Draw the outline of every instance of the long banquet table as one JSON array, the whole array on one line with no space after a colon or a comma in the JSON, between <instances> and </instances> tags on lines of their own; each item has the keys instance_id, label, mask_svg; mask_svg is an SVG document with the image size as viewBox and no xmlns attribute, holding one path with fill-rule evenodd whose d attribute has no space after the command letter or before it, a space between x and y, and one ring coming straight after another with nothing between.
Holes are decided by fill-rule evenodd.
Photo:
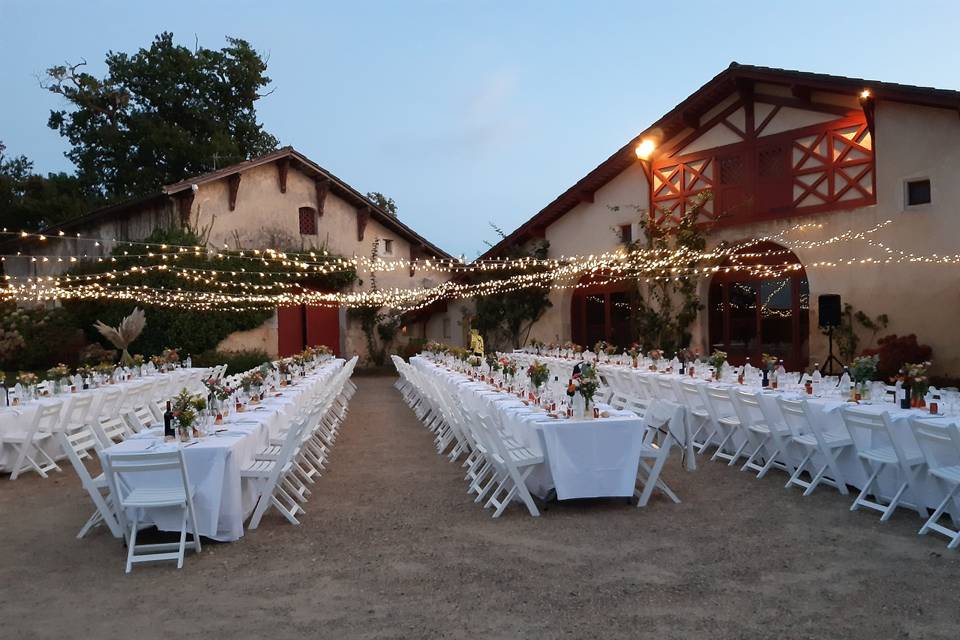
<instances>
[{"instance_id":1,"label":"long banquet table","mask_svg":"<svg viewBox=\"0 0 960 640\"><path fill-rule=\"evenodd\" d=\"M345 363L341 358L326 362L313 372L267 397L260 403L241 413L231 413L218 428L224 431L186 443L163 441L162 427L144 431L100 452L101 458L115 453L156 452L183 449L189 481L192 486L198 533L206 537L220 541L234 541L243 536L243 523L255 507L258 493L252 482L241 478L241 469L254 460L255 454L264 448L305 405L312 392ZM179 508L153 508L140 511L139 520L142 526L154 525L162 531L180 531L182 513ZM163 486L170 483L179 483L178 477L164 471L135 478L139 486Z\"/></svg>"},{"instance_id":2,"label":"long banquet table","mask_svg":"<svg viewBox=\"0 0 960 640\"><path fill-rule=\"evenodd\" d=\"M4 436L22 435L26 433L40 407L58 403L62 404L60 414L62 418L70 415L74 402L81 398L92 397L92 402L85 418L92 419L100 415L100 409L108 391L112 389L124 392L132 392L146 382L154 382L160 380L168 380L170 376L180 376L183 385L190 386L199 382L201 375L209 369L195 368L183 368L167 373L157 373L93 389L42 397L20 405L0 408L0 472L10 472L15 462L16 449L4 440ZM48 438L40 442L41 449L56 461L64 456L57 438Z\"/></svg>"},{"instance_id":3,"label":"long banquet table","mask_svg":"<svg viewBox=\"0 0 960 640\"><path fill-rule=\"evenodd\" d=\"M599 363L600 373L613 369L630 375L650 378L665 377L676 382L693 379L697 384L727 389L734 388L747 388L762 392L759 398L774 415L780 413L777 397L807 400L818 426L827 432L842 435L851 435L858 450L887 445L882 436L857 430L850 434L843 421L840 409L853 405L847 399L829 391L820 397L805 394L793 389L770 390L729 381L718 382L701 376L693 377L638 368L616 363ZM920 418L931 424L947 424L958 421L958 417L934 416L925 410L917 409L904 410L889 402L878 401L857 403L858 410L879 415L886 411L892 421L898 441L910 455L919 455L920 451L909 424L909 418ZM838 459L838 466L847 483L859 489L866 484L868 476L854 448L847 448ZM918 484L919 499L927 507L935 508L945 497L943 488L926 474L922 474ZM571 359L518 353L513 355L526 362L536 359L549 365L552 376L555 370L561 375L569 375L577 361ZM878 478L881 494L888 499L896 490L898 483L895 468L883 469ZM744 442L741 436L734 437L734 447ZM683 402L682 398L674 397L667 400ZM818 453L814 462L822 462ZM960 519L960 513L954 515Z\"/></svg>"},{"instance_id":4,"label":"long banquet table","mask_svg":"<svg viewBox=\"0 0 960 640\"><path fill-rule=\"evenodd\" d=\"M527 485L532 494L543 497L555 488L558 499L627 496L633 496L645 426L641 418L631 411L620 411L607 406L597 406L609 413L609 417L593 419L559 419L549 417L544 409L526 403L516 396L438 365L423 357L413 357L410 362L424 373L441 377L448 388L459 394L472 394L500 416L504 430L517 441L544 458L544 464L538 466L528 478Z\"/></svg>"}]
</instances>

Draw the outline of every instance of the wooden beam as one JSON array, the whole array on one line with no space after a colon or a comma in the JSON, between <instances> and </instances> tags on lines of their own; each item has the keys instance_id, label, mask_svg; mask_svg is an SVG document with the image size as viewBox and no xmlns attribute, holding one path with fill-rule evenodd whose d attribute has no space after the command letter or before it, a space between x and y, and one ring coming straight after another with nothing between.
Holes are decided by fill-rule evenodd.
<instances>
[{"instance_id":1,"label":"wooden beam","mask_svg":"<svg viewBox=\"0 0 960 640\"><path fill-rule=\"evenodd\" d=\"M411 242L409 246L409 258L410 262L409 271L409 276L412 277L415 275L415 267L413 263L425 255L424 246L420 243Z\"/></svg>"},{"instance_id":2,"label":"wooden beam","mask_svg":"<svg viewBox=\"0 0 960 640\"><path fill-rule=\"evenodd\" d=\"M684 110L681 115L681 119L685 126L692 129L698 129L700 125L700 117L689 110Z\"/></svg>"},{"instance_id":3,"label":"wooden beam","mask_svg":"<svg viewBox=\"0 0 960 640\"><path fill-rule=\"evenodd\" d=\"M234 211L236 207L238 192L241 180L241 173L235 173L228 176L229 198L229 210Z\"/></svg>"},{"instance_id":4,"label":"wooden beam","mask_svg":"<svg viewBox=\"0 0 960 640\"><path fill-rule=\"evenodd\" d=\"M811 99L812 90L808 86L795 84L790 87L791 94L797 99L804 102L809 103Z\"/></svg>"},{"instance_id":5,"label":"wooden beam","mask_svg":"<svg viewBox=\"0 0 960 640\"><path fill-rule=\"evenodd\" d=\"M324 178L315 178L315 191L318 216L322 218L324 211L325 201L329 192L330 181Z\"/></svg>"},{"instance_id":6,"label":"wooden beam","mask_svg":"<svg viewBox=\"0 0 960 640\"><path fill-rule=\"evenodd\" d=\"M288 171L290 162L288 157L284 157L277 160L276 164L278 172L279 188L281 193L286 193Z\"/></svg>"},{"instance_id":7,"label":"wooden beam","mask_svg":"<svg viewBox=\"0 0 960 640\"><path fill-rule=\"evenodd\" d=\"M195 195L193 189L191 188L179 194L177 198L178 210L180 221L182 226L187 226L189 223L191 210Z\"/></svg>"},{"instance_id":8,"label":"wooden beam","mask_svg":"<svg viewBox=\"0 0 960 640\"><path fill-rule=\"evenodd\" d=\"M357 233L358 241L363 241L364 239L365 230L369 221L371 212L369 206L363 206L357 210Z\"/></svg>"},{"instance_id":9,"label":"wooden beam","mask_svg":"<svg viewBox=\"0 0 960 640\"><path fill-rule=\"evenodd\" d=\"M594 203L594 192L590 191L581 191L579 197L579 201L582 203Z\"/></svg>"},{"instance_id":10,"label":"wooden beam","mask_svg":"<svg viewBox=\"0 0 960 640\"><path fill-rule=\"evenodd\" d=\"M859 101L865 117L868 130L872 139L872 146L875 146L875 115L876 99L871 95L859 97Z\"/></svg>"},{"instance_id":11,"label":"wooden beam","mask_svg":"<svg viewBox=\"0 0 960 640\"><path fill-rule=\"evenodd\" d=\"M852 112L850 109L841 106L812 102L807 102L794 98L790 98L783 96L776 96L764 94L754 94L755 101L769 104L821 112L828 113L840 116L850 116Z\"/></svg>"}]
</instances>

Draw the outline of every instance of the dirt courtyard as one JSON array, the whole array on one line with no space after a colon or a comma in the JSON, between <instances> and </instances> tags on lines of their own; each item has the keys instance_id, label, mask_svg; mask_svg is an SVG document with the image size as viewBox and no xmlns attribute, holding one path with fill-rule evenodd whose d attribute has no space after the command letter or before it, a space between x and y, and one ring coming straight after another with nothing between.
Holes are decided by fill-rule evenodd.
<instances>
[{"instance_id":1,"label":"dirt courtyard","mask_svg":"<svg viewBox=\"0 0 960 640\"><path fill-rule=\"evenodd\" d=\"M318 482L300 527L293 527L273 511L238 543L204 545L201 555L189 555L180 572L172 562L141 565L124 575L124 547L101 529L82 541L74 536L93 508L70 466L46 481L31 473L13 482L0 477L0 638L665 638L950 638L960 638L960 554L946 550L943 537L915 535L922 522L906 509L881 525L878 513L848 512L850 500L825 487L808 498L784 489L782 473L759 480L732 468L698 458L698 472L684 473L678 459L669 462L664 476L684 502L677 506L657 496L644 511L615 500L554 504L537 520L515 505L497 521L467 497L461 469L435 454L430 436L392 388L393 378L357 378L359 388L324 477Z\"/></svg>"}]
</instances>

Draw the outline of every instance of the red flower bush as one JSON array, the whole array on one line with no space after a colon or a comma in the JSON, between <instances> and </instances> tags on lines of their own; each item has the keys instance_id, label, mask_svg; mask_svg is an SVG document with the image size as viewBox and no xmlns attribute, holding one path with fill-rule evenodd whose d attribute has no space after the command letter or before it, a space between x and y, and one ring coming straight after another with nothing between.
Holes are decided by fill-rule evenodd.
<instances>
[{"instance_id":1,"label":"red flower bush","mask_svg":"<svg viewBox=\"0 0 960 640\"><path fill-rule=\"evenodd\" d=\"M902 366L906 363L919 363L931 360L932 350L931 346L919 344L915 334L900 336L892 334L879 339L877 348L864 350L862 354L868 356L877 355L879 359L877 367L877 374L882 379L888 379L896 376Z\"/></svg>"}]
</instances>

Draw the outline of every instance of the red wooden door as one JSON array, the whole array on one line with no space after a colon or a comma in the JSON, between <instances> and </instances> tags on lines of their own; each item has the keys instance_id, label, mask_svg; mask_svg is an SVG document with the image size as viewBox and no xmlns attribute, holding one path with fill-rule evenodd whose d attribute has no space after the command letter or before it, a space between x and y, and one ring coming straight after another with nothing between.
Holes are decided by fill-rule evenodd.
<instances>
[{"instance_id":1,"label":"red wooden door","mask_svg":"<svg viewBox=\"0 0 960 640\"><path fill-rule=\"evenodd\" d=\"M277 311L278 317L278 353L280 357L286 357L301 352L304 348L305 332L304 313L302 305L294 306L279 307Z\"/></svg>"},{"instance_id":2,"label":"red wooden door","mask_svg":"<svg viewBox=\"0 0 960 640\"><path fill-rule=\"evenodd\" d=\"M340 356L339 325L339 309L335 307L319 306L307 306L305 310L306 322L306 340L308 346L324 345L331 348L336 355Z\"/></svg>"}]
</instances>

